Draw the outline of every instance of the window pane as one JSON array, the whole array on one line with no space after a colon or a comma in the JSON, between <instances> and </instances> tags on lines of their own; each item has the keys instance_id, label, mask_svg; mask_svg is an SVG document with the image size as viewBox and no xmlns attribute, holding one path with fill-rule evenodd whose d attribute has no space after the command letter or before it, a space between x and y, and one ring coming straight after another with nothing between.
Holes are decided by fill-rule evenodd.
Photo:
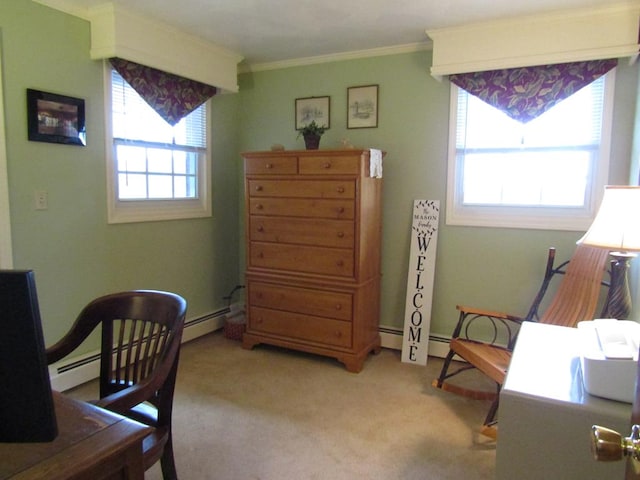
<instances>
[{"instance_id":1,"label":"window pane","mask_svg":"<svg viewBox=\"0 0 640 480\"><path fill-rule=\"evenodd\" d=\"M119 198L124 199L139 199L147 197L146 175L136 174L118 174L118 190Z\"/></svg>"},{"instance_id":2,"label":"window pane","mask_svg":"<svg viewBox=\"0 0 640 480\"><path fill-rule=\"evenodd\" d=\"M158 199L173 198L172 180L172 176L168 175L149 175L148 179L149 181L149 198Z\"/></svg>"},{"instance_id":3,"label":"window pane","mask_svg":"<svg viewBox=\"0 0 640 480\"><path fill-rule=\"evenodd\" d=\"M117 148L117 159L118 171L123 172L146 172L146 154L144 148L123 146L120 144Z\"/></svg>"},{"instance_id":4,"label":"window pane","mask_svg":"<svg viewBox=\"0 0 640 480\"><path fill-rule=\"evenodd\" d=\"M171 174L173 169L172 166L172 153L170 150L160 149L148 149L147 153L148 157L148 168L149 172L154 173L167 173Z\"/></svg>"}]
</instances>

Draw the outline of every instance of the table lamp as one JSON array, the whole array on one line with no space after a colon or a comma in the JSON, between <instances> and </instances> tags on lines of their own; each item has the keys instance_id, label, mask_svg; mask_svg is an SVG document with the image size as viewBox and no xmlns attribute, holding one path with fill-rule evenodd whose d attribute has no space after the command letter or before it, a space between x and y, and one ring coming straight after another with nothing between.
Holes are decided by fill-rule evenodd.
<instances>
[{"instance_id":1,"label":"table lamp","mask_svg":"<svg viewBox=\"0 0 640 480\"><path fill-rule=\"evenodd\" d=\"M640 186L606 186L601 205L592 224L584 236L576 243L609 249L612 260L610 291L604 317L620 319L628 319L631 309L631 300L628 283L628 272L630 261L636 256L635 251L640 251Z\"/></svg>"}]
</instances>

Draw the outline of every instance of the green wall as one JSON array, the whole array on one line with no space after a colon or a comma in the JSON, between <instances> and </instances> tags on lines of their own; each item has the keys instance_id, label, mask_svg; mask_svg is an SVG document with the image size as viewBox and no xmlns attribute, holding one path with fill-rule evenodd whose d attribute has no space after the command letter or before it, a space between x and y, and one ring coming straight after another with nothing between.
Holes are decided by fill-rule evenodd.
<instances>
[{"instance_id":1,"label":"green wall","mask_svg":"<svg viewBox=\"0 0 640 480\"><path fill-rule=\"evenodd\" d=\"M236 127L237 100L232 96L215 97L213 101L213 218L111 225L106 220L105 122L102 62L89 60L90 26L88 22L25 0L3 0L0 4L0 21L12 238L15 268L35 270L46 343L50 344L65 332L81 308L93 298L106 293L134 288L171 290L183 295L189 303L188 317L192 318L209 313L225 306L223 298L239 281L238 205ZM27 87L86 99L88 146L79 147L27 141L26 96ZM32 202L35 190L47 190L49 197L49 210L36 211Z\"/></svg>"},{"instance_id":2,"label":"green wall","mask_svg":"<svg viewBox=\"0 0 640 480\"><path fill-rule=\"evenodd\" d=\"M453 227L444 225L449 104L448 82L438 82L429 75L430 52L423 51L242 74L239 78L240 93L220 95L213 98L213 218L118 225L106 224L106 200L103 77L102 62L89 60L90 32L89 23L26 0L3 0L0 4L0 22L14 267L35 269L47 344L65 332L81 307L96 296L121 289L148 288L173 290L188 298L190 319L224 307L223 297L243 279L244 264L242 167L240 151L267 149L276 142L290 149L304 147L294 128L294 104L296 97L331 96L331 128L322 139L321 148L335 148L346 138L355 146L380 148L388 152L384 162L382 325L402 328L403 322L412 204L415 198L439 199L442 205L434 293L432 333L448 336L456 319L455 304L464 303L524 313L538 285L549 245L557 247L559 259L570 255L581 232ZM87 110L88 146L83 148L27 141L25 104L27 87L85 98ZM637 67L622 61L618 70L610 183L627 183L638 83ZM379 84L379 128L346 130L346 87ZM37 212L32 206L36 189L49 192L49 210Z\"/></svg>"},{"instance_id":3,"label":"green wall","mask_svg":"<svg viewBox=\"0 0 640 480\"><path fill-rule=\"evenodd\" d=\"M344 137L356 146L381 148L388 153L384 161L384 190L381 324L399 328L403 326L412 208L414 198L440 199L441 209L431 327L432 334L450 335L457 318L456 304L467 304L525 314L542 278L548 247L555 246L560 260L569 258L582 232L573 232L448 226L444 222L450 87L446 81L439 82L430 76L431 51L417 52L250 73L240 75L240 145L242 150L265 150L275 143L282 143L287 149L304 148L303 140L298 138L294 129L294 103L296 98L330 95L331 127L322 138L320 148L339 148ZM637 86L637 68L622 61L617 73L614 132L610 183L627 183ZM346 100L347 86L379 84L379 128L350 130L346 129Z\"/></svg>"}]
</instances>

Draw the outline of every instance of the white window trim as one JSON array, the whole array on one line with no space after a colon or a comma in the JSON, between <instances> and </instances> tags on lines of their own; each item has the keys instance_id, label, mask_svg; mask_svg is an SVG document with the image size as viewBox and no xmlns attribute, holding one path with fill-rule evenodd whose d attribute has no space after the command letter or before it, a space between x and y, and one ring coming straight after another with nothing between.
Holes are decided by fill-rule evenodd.
<instances>
[{"instance_id":1,"label":"white window trim","mask_svg":"<svg viewBox=\"0 0 640 480\"><path fill-rule=\"evenodd\" d=\"M464 206L456 201L456 182L461 180L461 175L457 175L456 148L456 139L457 101L458 87L450 82L450 103L447 188L446 201L447 205L445 217L447 225L559 230L576 231L586 231L594 218L608 180L609 170L615 84L615 68L607 73L604 93L603 128L598 163L595 167L589 189L586 208L550 208L530 207L500 207Z\"/></svg>"},{"instance_id":2,"label":"white window trim","mask_svg":"<svg viewBox=\"0 0 640 480\"><path fill-rule=\"evenodd\" d=\"M106 60L104 64L105 118L107 198L107 219L109 224L185 219L212 217L212 198L211 175L212 170L211 153L211 116L209 111L207 115L207 154L204 161L199 164L198 186L199 198L195 199L157 200L150 199L138 200L118 200L116 195L117 187L117 177L115 165L115 151L112 128L111 67ZM210 101L207 101L207 109L211 108Z\"/></svg>"}]
</instances>

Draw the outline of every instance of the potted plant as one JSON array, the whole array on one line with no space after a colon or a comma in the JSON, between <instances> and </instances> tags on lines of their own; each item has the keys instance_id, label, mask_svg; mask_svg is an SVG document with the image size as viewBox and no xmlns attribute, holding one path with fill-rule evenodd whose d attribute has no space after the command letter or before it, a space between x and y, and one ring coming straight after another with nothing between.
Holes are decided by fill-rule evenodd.
<instances>
[{"instance_id":1,"label":"potted plant","mask_svg":"<svg viewBox=\"0 0 640 480\"><path fill-rule=\"evenodd\" d=\"M320 138L325 132L326 128L324 125L320 126L313 120L300 129L298 136L302 135L304 139L305 143L306 149L311 150L318 149L319 145Z\"/></svg>"}]
</instances>

